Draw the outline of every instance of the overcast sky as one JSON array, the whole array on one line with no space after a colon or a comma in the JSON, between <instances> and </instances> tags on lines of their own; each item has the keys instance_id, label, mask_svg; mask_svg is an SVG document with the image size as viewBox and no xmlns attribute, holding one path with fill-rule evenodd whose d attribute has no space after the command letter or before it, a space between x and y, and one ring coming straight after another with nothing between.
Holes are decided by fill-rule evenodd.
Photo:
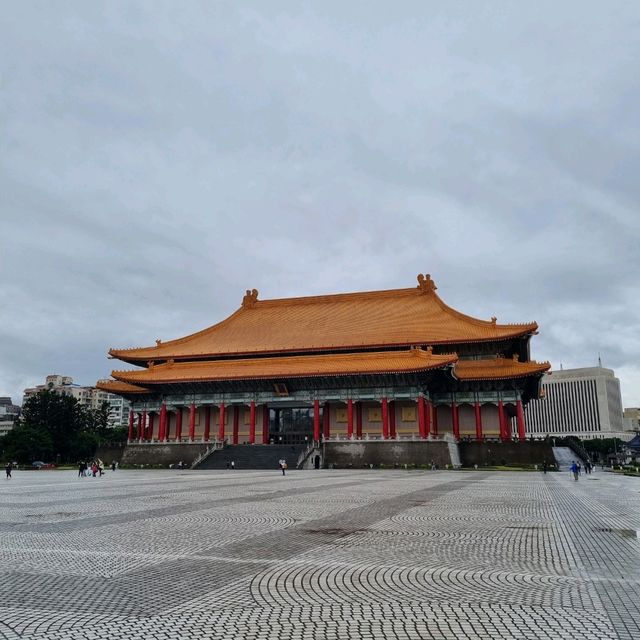
<instances>
[{"instance_id":1,"label":"overcast sky","mask_svg":"<svg viewBox=\"0 0 640 640\"><path fill-rule=\"evenodd\" d=\"M418 272L431 273L444 301L465 313L502 322L538 321L541 333L532 340L532 357L566 368L596 365L598 356L621 377L624 406L640 406L640 5L637 1L467 2L394 1L252 2L82 2L5 2L0 9L0 393L20 402L24 387L42 383L49 372L70 375L79 383L92 384L122 363L106 359L107 348L148 345L187 334L223 319L238 307L246 288L257 288L264 298L415 286Z\"/></svg>"}]
</instances>

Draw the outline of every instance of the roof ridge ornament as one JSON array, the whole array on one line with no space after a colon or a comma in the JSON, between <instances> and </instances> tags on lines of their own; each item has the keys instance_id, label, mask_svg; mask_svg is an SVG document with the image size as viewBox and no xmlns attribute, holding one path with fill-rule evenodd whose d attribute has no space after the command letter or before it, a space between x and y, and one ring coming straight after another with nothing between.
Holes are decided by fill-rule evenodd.
<instances>
[{"instance_id":1,"label":"roof ridge ornament","mask_svg":"<svg viewBox=\"0 0 640 640\"><path fill-rule=\"evenodd\" d=\"M258 299L258 289L253 289L251 290L247 290L242 300L242 307L246 309L253 308Z\"/></svg>"},{"instance_id":2,"label":"roof ridge ornament","mask_svg":"<svg viewBox=\"0 0 640 640\"><path fill-rule=\"evenodd\" d=\"M424 294L435 292L437 288L434 281L431 278L430 274L418 274L417 278L418 284L417 288Z\"/></svg>"},{"instance_id":3,"label":"roof ridge ornament","mask_svg":"<svg viewBox=\"0 0 640 640\"><path fill-rule=\"evenodd\" d=\"M157 347L159 347L162 343L161 339L157 339L155 340L156 346Z\"/></svg>"},{"instance_id":4,"label":"roof ridge ornament","mask_svg":"<svg viewBox=\"0 0 640 640\"><path fill-rule=\"evenodd\" d=\"M491 324L494 326L496 326L497 322L497 318L496 316L492 316L491 319Z\"/></svg>"}]
</instances>

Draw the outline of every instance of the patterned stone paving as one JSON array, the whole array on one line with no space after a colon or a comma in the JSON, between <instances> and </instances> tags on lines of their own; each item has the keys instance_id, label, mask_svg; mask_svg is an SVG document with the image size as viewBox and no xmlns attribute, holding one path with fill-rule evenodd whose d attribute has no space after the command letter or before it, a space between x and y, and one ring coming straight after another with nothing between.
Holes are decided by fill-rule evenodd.
<instances>
[{"instance_id":1,"label":"patterned stone paving","mask_svg":"<svg viewBox=\"0 0 640 640\"><path fill-rule=\"evenodd\" d=\"M163 639L270 639L421 638L438 639L586 638L640 640L640 480L599 472L574 484L566 474L387 471L299 471L283 477L276 471L145 472L119 471L97 478L77 479L75 472L17 472L0 486L0 640Z\"/></svg>"}]
</instances>

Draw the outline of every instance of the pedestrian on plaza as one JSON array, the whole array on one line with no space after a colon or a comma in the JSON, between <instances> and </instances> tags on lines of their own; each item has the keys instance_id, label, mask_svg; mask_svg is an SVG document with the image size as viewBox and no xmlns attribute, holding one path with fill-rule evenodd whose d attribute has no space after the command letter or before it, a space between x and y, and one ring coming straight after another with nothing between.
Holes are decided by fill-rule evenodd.
<instances>
[{"instance_id":1,"label":"pedestrian on plaza","mask_svg":"<svg viewBox=\"0 0 640 640\"><path fill-rule=\"evenodd\" d=\"M117 466L115 461L112 461L111 466L111 470L114 471L116 470Z\"/></svg>"},{"instance_id":2,"label":"pedestrian on plaza","mask_svg":"<svg viewBox=\"0 0 640 640\"><path fill-rule=\"evenodd\" d=\"M235 468L235 461L231 461L231 470L234 470Z\"/></svg>"},{"instance_id":3,"label":"pedestrian on plaza","mask_svg":"<svg viewBox=\"0 0 640 640\"><path fill-rule=\"evenodd\" d=\"M6 478L7 480L12 478L12 463L10 462L8 462L5 469L6 471Z\"/></svg>"},{"instance_id":4,"label":"pedestrian on plaza","mask_svg":"<svg viewBox=\"0 0 640 640\"><path fill-rule=\"evenodd\" d=\"M230 468L230 462L228 461L227 460L226 465L227 470L231 469Z\"/></svg>"},{"instance_id":5,"label":"pedestrian on plaza","mask_svg":"<svg viewBox=\"0 0 640 640\"><path fill-rule=\"evenodd\" d=\"M548 465L546 459L543 462L543 473L545 474L547 473Z\"/></svg>"},{"instance_id":6,"label":"pedestrian on plaza","mask_svg":"<svg viewBox=\"0 0 640 640\"><path fill-rule=\"evenodd\" d=\"M570 469L576 482L578 481L578 477L579 473L577 462L573 461L571 466Z\"/></svg>"},{"instance_id":7,"label":"pedestrian on plaza","mask_svg":"<svg viewBox=\"0 0 640 640\"><path fill-rule=\"evenodd\" d=\"M94 477L95 478L98 471L98 467L94 460L94 462L92 464L91 469L92 477Z\"/></svg>"},{"instance_id":8,"label":"pedestrian on plaza","mask_svg":"<svg viewBox=\"0 0 640 640\"><path fill-rule=\"evenodd\" d=\"M577 471L578 475L581 475L582 470L582 466L581 466L580 462L577 462Z\"/></svg>"},{"instance_id":9,"label":"pedestrian on plaza","mask_svg":"<svg viewBox=\"0 0 640 640\"><path fill-rule=\"evenodd\" d=\"M78 477L82 477L84 475L85 463L82 461L81 461L78 466Z\"/></svg>"}]
</instances>

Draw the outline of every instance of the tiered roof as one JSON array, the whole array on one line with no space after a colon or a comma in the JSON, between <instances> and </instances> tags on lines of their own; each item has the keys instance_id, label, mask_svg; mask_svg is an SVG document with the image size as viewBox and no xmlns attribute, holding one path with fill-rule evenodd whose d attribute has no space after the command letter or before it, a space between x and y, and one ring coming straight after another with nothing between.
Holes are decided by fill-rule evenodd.
<instances>
[{"instance_id":1,"label":"tiered roof","mask_svg":"<svg viewBox=\"0 0 640 640\"><path fill-rule=\"evenodd\" d=\"M549 370L551 366L548 362L539 363L534 361L524 362L520 362L516 355L512 358L496 358L476 360L462 360L457 363L454 369L454 376L462 381L485 380L491 379L492 380L518 378L539 375Z\"/></svg>"},{"instance_id":2,"label":"tiered roof","mask_svg":"<svg viewBox=\"0 0 640 640\"><path fill-rule=\"evenodd\" d=\"M459 360L452 346L467 343L504 341L533 334L538 329L535 322L520 324L497 324L496 318L481 320L461 313L446 305L436 293L436 287L429 275L419 275L417 288L259 301L257 290L247 291L240 308L224 321L194 334L166 342L156 341L156 346L108 351L111 356L146 368L130 371L112 371L113 380L98 382L98 388L124 395L150 393L155 386L174 383L323 377L412 373L451 367L453 375L460 380L504 379L539 375L550 368L549 363L519 362L516 356L512 359ZM451 354L433 354L432 345L452 345Z\"/></svg>"},{"instance_id":3,"label":"tiered roof","mask_svg":"<svg viewBox=\"0 0 640 640\"><path fill-rule=\"evenodd\" d=\"M189 362L172 362L132 371L113 371L112 376L122 383L145 386L170 383L241 380L280 379L287 378L362 375L375 375L419 372L454 364L458 360L456 355L434 355L431 350L411 349L402 351L372 352L349 354L314 355Z\"/></svg>"},{"instance_id":4,"label":"tiered roof","mask_svg":"<svg viewBox=\"0 0 640 640\"><path fill-rule=\"evenodd\" d=\"M115 393L133 394L149 392L154 385L190 382L216 382L236 380L307 378L328 376L373 375L413 373L453 366L453 376L462 381L519 378L539 375L550 369L549 362L520 362L516 359L498 358L458 361L456 354L434 355L430 350L413 349L409 350L365 353L320 355L171 363L152 366L147 369L112 371L115 380L98 382L98 388Z\"/></svg>"},{"instance_id":5,"label":"tiered roof","mask_svg":"<svg viewBox=\"0 0 640 640\"><path fill-rule=\"evenodd\" d=\"M356 293L266 300L260 301L256 290L246 292L241 308L223 321L199 332L167 342L156 341L156 346L127 349L110 349L110 355L126 362L144 364L153 361L205 359L233 355L249 355L405 347L416 345L442 345L506 340L534 333L538 326L535 322L520 324L497 324L496 318L482 320L461 313L446 305L436 293L436 287L429 275L419 275L417 287L413 288Z\"/></svg>"}]
</instances>

